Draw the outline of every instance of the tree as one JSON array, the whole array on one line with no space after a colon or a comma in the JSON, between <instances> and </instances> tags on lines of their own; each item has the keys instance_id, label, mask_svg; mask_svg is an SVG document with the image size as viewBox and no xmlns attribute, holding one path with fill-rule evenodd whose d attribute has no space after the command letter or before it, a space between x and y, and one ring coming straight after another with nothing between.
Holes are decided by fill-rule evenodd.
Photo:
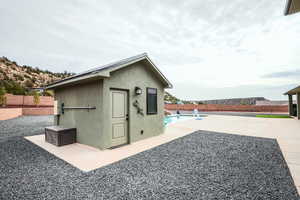
<instances>
[{"instance_id":1,"label":"tree","mask_svg":"<svg viewBox=\"0 0 300 200\"><path fill-rule=\"evenodd\" d=\"M40 102L40 96L38 92L36 91L34 91L33 98L34 103L37 107Z\"/></svg>"},{"instance_id":2,"label":"tree","mask_svg":"<svg viewBox=\"0 0 300 200\"><path fill-rule=\"evenodd\" d=\"M6 95L5 97L6 91L4 87L0 87L0 105L3 106L6 104Z\"/></svg>"}]
</instances>

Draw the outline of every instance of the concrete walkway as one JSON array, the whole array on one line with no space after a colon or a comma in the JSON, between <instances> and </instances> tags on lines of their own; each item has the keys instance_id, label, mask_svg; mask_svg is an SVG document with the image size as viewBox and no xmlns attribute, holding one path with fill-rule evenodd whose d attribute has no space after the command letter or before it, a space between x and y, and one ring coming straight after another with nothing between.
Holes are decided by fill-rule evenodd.
<instances>
[{"instance_id":1,"label":"concrete walkway","mask_svg":"<svg viewBox=\"0 0 300 200\"><path fill-rule=\"evenodd\" d=\"M203 130L259 137L273 138L277 139L286 161L288 165L298 190L299 193L300 189L300 121L293 119L273 119L245 117L232 116L210 115L200 120L196 120L194 119L182 121L169 125L166 129L164 134L144 140L112 150L106 150L102 151L95 148L80 144L74 144L61 147L56 147L45 142L43 135L31 136L25 138L74 166L84 171L89 171L112 163L133 155L186 135L198 130Z\"/></svg>"}]
</instances>

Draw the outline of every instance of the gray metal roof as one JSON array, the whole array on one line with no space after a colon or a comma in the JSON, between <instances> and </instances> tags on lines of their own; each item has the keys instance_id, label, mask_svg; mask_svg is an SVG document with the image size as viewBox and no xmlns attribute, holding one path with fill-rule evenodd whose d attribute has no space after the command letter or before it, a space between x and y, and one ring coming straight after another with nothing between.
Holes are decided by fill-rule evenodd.
<instances>
[{"instance_id":1,"label":"gray metal roof","mask_svg":"<svg viewBox=\"0 0 300 200\"><path fill-rule=\"evenodd\" d=\"M287 94L293 95L299 93L300 93L300 86L298 86L284 93L284 95L289 95Z\"/></svg>"},{"instance_id":2,"label":"gray metal roof","mask_svg":"<svg viewBox=\"0 0 300 200\"><path fill-rule=\"evenodd\" d=\"M124 67L132 63L137 62L144 59L148 60L162 78L163 79L164 79L170 89L173 86L159 70L149 58L147 55L147 53L143 53L138 55L127 58L114 62L98 67L88 70L83 72L66 78L52 83L46 86L46 88L51 89L49 88L54 88L57 84L61 85L65 82L67 81L69 82L73 80L71 79L76 79L82 77L83 80L85 78L83 77L100 72L106 70L112 70L115 68L122 66L124 66Z\"/></svg>"},{"instance_id":3,"label":"gray metal roof","mask_svg":"<svg viewBox=\"0 0 300 200\"><path fill-rule=\"evenodd\" d=\"M286 5L284 11L284 15L288 15L289 13L290 8L292 1L290 0L286 0Z\"/></svg>"},{"instance_id":4,"label":"gray metal roof","mask_svg":"<svg viewBox=\"0 0 300 200\"><path fill-rule=\"evenodd\" d=\"M300 11L300 0L286 0L286 5L284 11L284 15L288 15L296 13Z\"/></svg>"}]
</instances>

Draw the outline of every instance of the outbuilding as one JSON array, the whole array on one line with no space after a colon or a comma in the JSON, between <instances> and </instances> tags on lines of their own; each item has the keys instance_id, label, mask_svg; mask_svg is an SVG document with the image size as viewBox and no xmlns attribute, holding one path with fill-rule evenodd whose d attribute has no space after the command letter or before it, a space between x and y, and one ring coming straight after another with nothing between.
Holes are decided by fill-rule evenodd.
<instances>
[{"instance_id":1,"label":"outbuilding","mask_svg":"<svg viewBox=\"0 0 300 200\"><path fill-rule=\"evenodd\" d=\"M298 117L296 118L300 120L300 86L299 86L290 90L285 93L284 94L284 95L288 95L288 101L289 115L291 116ZM294 97L295 95L296 102L294 105L293 95Z\"/></svg>"},{"instance_id":2,"label":"outbuilding","mask_svg":"<svg viewBox=\"0 0 300 200\"><path fill-rule=\"evenodd\" d=\"M45 88L54 90L55 98L57 102L57 113L54 124L68 128L76 128L77 132L77 142L103 149L110 148L130 143L157 135L162 134L164 130L164 92L165 88L171 88L172 85L145 53L125 59L90 70L64 79L50 84Z\"/></svg>"}]
</instances>

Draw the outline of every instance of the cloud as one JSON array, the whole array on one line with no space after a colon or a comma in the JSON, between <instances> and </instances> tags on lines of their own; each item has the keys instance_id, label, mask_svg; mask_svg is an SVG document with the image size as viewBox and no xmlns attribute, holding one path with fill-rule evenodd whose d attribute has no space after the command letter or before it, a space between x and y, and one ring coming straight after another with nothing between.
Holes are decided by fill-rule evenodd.
<instances>
[{"instance_id":1,"label":"cloud","mask_svg":"<svg viewBox=\"0 0 300 200\"><path fill-rule=\"evenodd\" d=\"M300 69L295 69L297 70L292 70L277 72L270 73L263 76L261 77L266 78L289 78L291 77L296 78L300 78Z\"/></svg>"},{"instance_id":2,"label":"cloud","mask_svg":"<svg viewBox=\"0 0 300 200\"><path fill-rule=\"evenodd\" d=\"M175 86L174 93L185 94L188 87L183 88L184 85L201 88L205 91L211 91L207 88L231 87L240 88L240 96L258 96L250 94L251 85L264 85L269 87L293 84L297 79L275 79L264 75L287 71L294 71L293 66L300 66L300 58L298 54L300 46L299 34L300 30L299 22L300 15L283 16L284 1L279 0L271 1L267 0L255 1L234 0L230 1L209 0L205 1L193 0L174 2L173 0L155 1L136 0L122 1L117 0L105 1L92 0L88 1L80 0L69 1L49 0L42 1L27 0L26 3L15 0L3 1L0 10L0 21L1 25L0 38L0 54L15 60L19 63L38 67L54 71L67 71L78 72L143 52L147 52L156 64ZM209 96L215 96L219 98L230 95L230 90L223 90L228 92L209 93L202 92ZM249 90L239 87L246 84ZM282 97L279 91L277 98Z\"/></svg>"}]
</instances>

